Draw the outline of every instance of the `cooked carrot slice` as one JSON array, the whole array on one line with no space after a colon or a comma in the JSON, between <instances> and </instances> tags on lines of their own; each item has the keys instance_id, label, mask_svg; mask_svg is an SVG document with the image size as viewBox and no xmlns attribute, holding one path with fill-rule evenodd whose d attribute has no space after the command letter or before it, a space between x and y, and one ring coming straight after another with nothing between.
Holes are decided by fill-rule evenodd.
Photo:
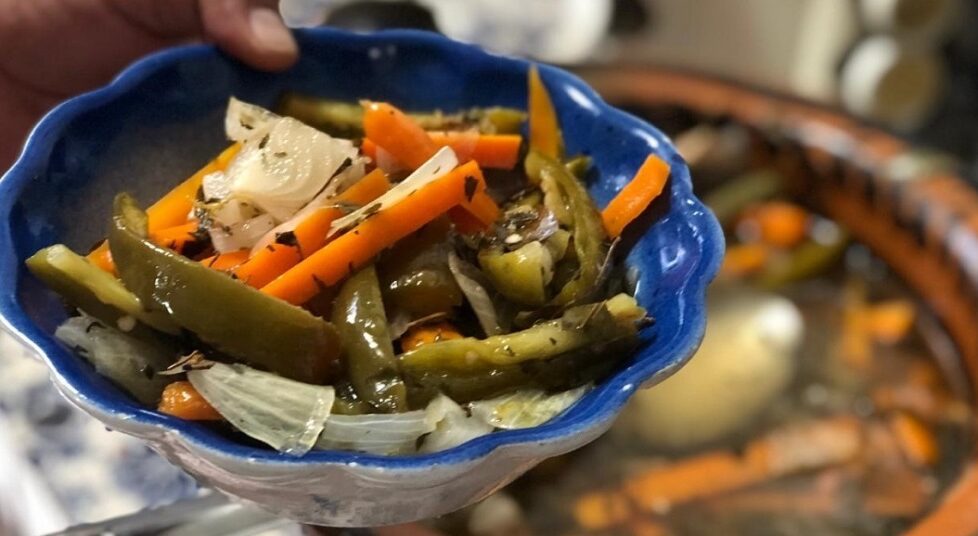
<instances>
[{"instance_id":1,"label":"cooked carrot slice","mask_svg":"<svg viewBox=\"0 0 978 536\"><path fill-rule=\"evenodd\" d=\"M378 102L369 102L364 105L363 125L365 136L384 149L400 162L406 165L411 169L416 169L433 156L439 148L423 128L412 119L397 108L388 103Z\"/></svg>"},{"instance_id":2,"label":"cooked carrot slice","mask_svg":"<svg viewBox=\"0 0 978 536\"><path fill-rule=\"evenodd\" d=\"M296 226L293 232L296 246L286 243L272 244L256 253L253 257L242 264L234 272L239 279L256 288L261 288L296 265L304 258L318 250L326 243L330 225L344 214L340 208L326 206L316 210ZM336 201L364 205L384 194L391 186L383 171L375 169L336 197Z\"/></svg>"},{"instance_id":3,"label":"cooked carrot slice","mask_svg":"<svg viewBox=\"0 0 978 536\"><path fill-rule=\"evenodd\" d=\"M323 286L334 285L364 265L380 252L456 206L463 204L471 196L467 193L472 191L471 181L476 180L475 193L479 193L486 188L481 170L475 162L469 162L442 176L396 204L371 216L349 231L339 236L260 290L298 306L317 294Z\"/></svg>"},{"instance_id":4,"label":"cooked carrot slice","mask_svg":"<svg viewBox=\"0 0 978 536\"><path fill-rule=\"evenodd\" d=\"M651 153L646 159L636 174L611 201L602 212L602 218L606 230L612 238L619 236L625 227L641 214L663 190L670 172L670 167L666 162Z\"/></svg>"},{"instance_id":5,"label":"cooked carrot slice","mask_svg":"<svg viewBox=\"0 0 978 536\"><path fill-rule=\"evenodd\" d=\"M160 412L189 420L223 420L222 416L200 395L189 381L178 381L165 386L158 408Z\"/></svg>"}]
</instances>

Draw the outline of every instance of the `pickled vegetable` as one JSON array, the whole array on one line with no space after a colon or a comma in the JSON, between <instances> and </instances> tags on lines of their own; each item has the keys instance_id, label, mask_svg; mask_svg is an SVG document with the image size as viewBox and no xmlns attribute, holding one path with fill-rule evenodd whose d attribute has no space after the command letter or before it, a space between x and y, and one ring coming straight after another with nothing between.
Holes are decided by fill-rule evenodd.
<instances>
[{"instance_id":1,"label":"pickled vegetable","mask_svg":"<svg viewBox=\"0 0 978 536\"><path fill-rule=\"evenodd\" d=\"M375 269L371 264L349 278L342 287L334 305L332 318L344 347L345 363L349 378L359 398L384 412L399 412L407 409L406 392L403 381L400 377L389 332L378 280Z\"/></svg>"},{"instance_id":2,"label":"pickled vegetable","mask_svg":"<svg viewBox=\"0 0 978 536\"><path fill-rule=\"evenodd\" d=\"M232 357L266 368L288 378L311 383L322 383L333 373L340 349L335 329L331 324L287 303L269 297L216 271L149 242L146 238L145 213L138 209L130 196L121 193L115 200L114 217L109 239L111 251L123 283L146 305L167 313L172 321L196 334L200 339Z\"/></svg>"},{"instance_id":3,"label":"pickled vegetable","mask_svg":"<svg viewBox=\"0 0 978 536\"><path fill-rule=\"evenodd\" d=\"M561 288L551 302L556 305L568 305L588 301L599 289L603 268L608 252L607 238L600 215L583 184L556 161L532 150L526 161L527 173L531 176L536 175L539 181L552 180L559 188L563 203L572 221L573 244L578 268L575 276Z\"/></svg>"},{"instance_id":4,"label":"pickled vegetable","mask_svg":"<svg viewBox=\"0 0 978 536\"><path fill-rule=\"evenodd\" d=\"M40 250L25 262L29 270L68 302L106 325L116 327L125 332L132 332L146 336L148 331L140 326L149 326L167 333L176 334L179 328L162 313L147 311L139 299L117 279L61 244Z\"/></svg>"}]
</instances>

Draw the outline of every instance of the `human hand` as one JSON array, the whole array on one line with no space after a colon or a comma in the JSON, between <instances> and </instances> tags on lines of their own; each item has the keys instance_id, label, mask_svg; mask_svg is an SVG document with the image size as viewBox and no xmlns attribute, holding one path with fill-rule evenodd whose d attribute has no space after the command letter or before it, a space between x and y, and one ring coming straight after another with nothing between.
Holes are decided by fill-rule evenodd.
<instances>
[{"instance_id":1,"label":"human hand","mask_svg":"<svg viewBox=\"0 0 978 536\"><path fill-rule=\"evenodd\" d=\"M0 172L7 169L19 152L25 136L34 123L49 109L60 101L108 82L119 71L138 57L167 46L203 40L213 42L232 55L258 69L275 70L287 68L297 60L298 46L274 9L275 0L0 0L0 79L0 114L4 127L0 132Z\"/></svg>"}]
</instances>

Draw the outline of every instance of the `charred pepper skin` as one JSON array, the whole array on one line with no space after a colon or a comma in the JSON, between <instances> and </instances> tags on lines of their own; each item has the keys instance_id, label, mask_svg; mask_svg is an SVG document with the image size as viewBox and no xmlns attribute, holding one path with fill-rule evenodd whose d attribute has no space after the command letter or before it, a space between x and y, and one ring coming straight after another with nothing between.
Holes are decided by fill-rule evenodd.
<instances>
[{"instance_id":1,"label":"charred pepper skin","mask_svg":"<svg viewBox=\"0 0 978 536\"><path fill-rule=\"evenodd\" d=\"M302 309L268 296L223 274L154 244L146 238L146 215L129 195L122 193L115 198L113 219L109 235L110 248L122 282L149 308L166 312L172 321L195 334L204 342L230 357L298 381L322 385L335 370L341 350L339 339L334 326Z\"/></svg>"}]
</instances>

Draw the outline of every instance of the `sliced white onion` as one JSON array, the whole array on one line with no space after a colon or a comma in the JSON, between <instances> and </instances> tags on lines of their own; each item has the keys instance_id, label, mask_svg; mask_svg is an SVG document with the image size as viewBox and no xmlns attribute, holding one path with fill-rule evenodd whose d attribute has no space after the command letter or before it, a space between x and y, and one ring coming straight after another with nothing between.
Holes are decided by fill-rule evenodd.
<instances>
[{"instance_id":1,"label":"sliced white onion","mask_svg":"<svg viewBox=\"0 0 978 536\"><path fill-rule=\"evenodd\" d=\"M221 415L242 432L287 454L302 455L312 448L329 418L335 398L334 388L327 386L319 386L298 382L242 365L229 365L218 363L207 369L187 372L188 379L194 387Z\"/></svg>"},{"instance_id":2,"label":"sliced white onion","mask_svg":"<svg viewBox=\"0 0 978 536\"><path fill-rule=\"evenodd\" d=\"M580 399L586 391L590 389L590 385L586 385L558 393L550 394L538 389L526 389L491 399L472 402L468 405L473 416L496 428L507 429L529 428L543 424L564 411Z\"/></svg>"},{"instance_id":3,"label":"sliced white onion","mask_svg":"<svg viewBox=\"0 0 978 536\"><path fill-rule=\"evenodd\" d=\"M229 225L214 225L210 227L209 232L214 249L221 254L244 249L251 249L255 244L259 240L275 227L275 220L268 214L261 214L247 220Z\"/></svg>"},{"instance_id":4,"label":"sliced white onion","mask_svg":"<svg viewBox=\"0 0 978 536\"><path fill-rule=\"evenodd\" d=\"M455 252L451 250L448 257L448 266L456 282L472 308L480 325L487 336L497 335L503 332L499 322L495 306L487 290L488 286L485 276L477 267L461 259Z\"/></svg>"},{"instance_id":5,"label":"sliced white onion","mask_svg":"<svg viewBox=\"0 0 978 536\"><path fill-rule=\"evenodd\" d=\"M242 142L254 139L259 139L267 133L280 116L262 107L241 101L231 96L229 100L225 118L225 133L229 140Z\"/></svg>"},{"instance_id":6,"label":"sliced white onion","mask_svg":"<svg viewBox=\"0 0 978 536\"><path fill-rule=\"evenodd\" d=\"M231 182L228 176L222 171L216 171L206 175L202 178L202 189L204 199L208 202L220 201L226 199L230 195L231 189Z\"/></svg>"},{"instance_id":7,"label":"sliced white onion","mask_svg":"<svg viewBox=\"0 0 978 536\"><path fill-rule=\"evenodd\" d=\"M426 409L432 420L437 422L436 428L425 438L419 451L427 453L440 451L455 447L475 438L486 435L493 432L494 427L482 419L470 415L453 400L444 395L440 395L431 401Z\"/></svg>"},{"instance_id":8,"label":"sliced white onion","mask_svg":"<svg viewBox=\"0 0 978 536\"><path fill-rule=\"evenodd\" d=\"M435 429L437 422L432 422L426 409L392 414L334 415L327 421L326 426L315 445L317 449L355 450L375 454L401 454L415 452L419 438Z\"/></svg>"},{"instance_id":9,"label":"sliced white onion","mask_svg":"<svg viewBox=\"0 0 978 536\"><path fill-rule=\"evenodd\" d=\"M372 203L348 215L334 221L330 229L330 234L349 229L356 225L368 215L396 204L414 192L444 175L458 166L458 160L453 150L449 147L443 147L430 159L420 166L408 177Z\"/></svg>"},{"instance_id":10,"label":"sliced white onion","mask_svg":"<svg viewBox=\"0 0 978 536\"><path fill-rule=\"evenodd\" d=\"M328 187L294 215L274 228L263 236L253 247L252 254L256 253L261 249L274 242L279 234L292 231L314 211L324 206L329 205L335 196L359 180L365 175L366 159L358 157L347 168L336 175L331 181Z\"/></svg>"},{"instance_id":11,"label":"sliced white onion","mask_svg":"<svg viewBox=\"0 0 978 536\"><path fill-rule=\"evenodd\" d=\"M175 360L177 353L174 349L161 344L153 344L105 326L86 316L72 317L56 329L55 337L76 351L92 364L100 375L107 377L141 402L148 404L155 404L168 380L164 377L153 373L164 370Z\"/></svg>"},{"instance_id":12,"label":"sliced white onion","mask_svg":"<svg viewBox=\"0 0 978 536\"><path fill-rule=\"evenodd\" d=\"M226 172L232 182L231 193L235 197L253 202L281 222L287 220L316 196L326 189L339 168L347 159L354 160L359 153L350 141L334 138L290 118L282 118L275 123L266 135L259 139L250 139L230 164Z\"/></svg>"}]
</instances>

